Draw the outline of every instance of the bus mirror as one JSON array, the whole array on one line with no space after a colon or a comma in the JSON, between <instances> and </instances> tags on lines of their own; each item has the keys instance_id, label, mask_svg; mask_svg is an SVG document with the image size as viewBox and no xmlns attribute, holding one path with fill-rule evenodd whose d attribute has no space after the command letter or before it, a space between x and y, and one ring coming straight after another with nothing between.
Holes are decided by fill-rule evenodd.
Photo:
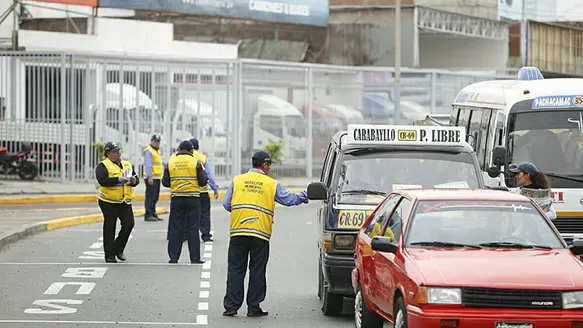
<instances>
[{"instance_id":1,"label":"bus mirror","mask_svg":"<svg viewBox=\"0 0 583 328\"><path fill-rule=\"evenodd\" d=\"M487 172L488 176L492 178L496 178L499 177L500 173L501 173L499 169L495 166L491 166L493 167L488 168L486 172Z\"/></svg>"},{"instance_id":2,"label":"bus mirror","mask_svg":"<svg viewBox=\"0 0 583 328\"><path fill-rule=\"evenodd\" d=\"M506 161L506 156L507 152L505 147L503 146L496 146L493 151L493 164L496 166L503 166Z\"/></svg>"}]
</instances>

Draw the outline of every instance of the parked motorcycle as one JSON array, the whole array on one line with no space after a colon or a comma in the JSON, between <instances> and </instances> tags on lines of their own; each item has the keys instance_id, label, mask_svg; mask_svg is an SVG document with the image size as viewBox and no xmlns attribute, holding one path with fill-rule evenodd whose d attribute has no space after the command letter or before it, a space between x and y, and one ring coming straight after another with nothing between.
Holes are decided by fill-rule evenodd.
<instances>
[{"instance_id":1,"label":"parked motorcycle","mask_svg":"<svg viewBox=\"0 0 583 328\"><path fill-rule=\"evenodd\" d=\"M13 154L9 154L6 147L0 147L0 174L17 174L22 180L34 180L38 174L38 167L36 161L36 154L31 148L27 147L20 152Z\"/></svg>"}]
</instances>

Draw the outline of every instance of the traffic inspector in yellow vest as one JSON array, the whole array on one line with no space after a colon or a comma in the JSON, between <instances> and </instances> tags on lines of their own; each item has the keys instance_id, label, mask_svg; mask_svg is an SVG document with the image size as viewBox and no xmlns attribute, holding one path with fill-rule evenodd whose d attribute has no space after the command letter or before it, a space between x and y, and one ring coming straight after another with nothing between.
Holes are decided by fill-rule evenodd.
<instances>
[{"instance_id":1,"label":"traffic inspector in yellow vest","mask_svg":"<svg viewBox=\"0 0 583 328\"><path fill-rule=\"evenodd\" d=\"M287 206L293 206L308 202L306 191L295 194L289 192L277 181L268 176L271 166L273 162L267 152L259 151L254 154L252 158L253 167L246 173L236 176L227 191L223 203L223 207L230 212L230 240L228 254L228 271L226 292L223 303L225 309L223 316L234 316L242 305L244 294L243 286L249 257L249 289L247 293L247 316L252 317L267 316L269 312L261 310L260 303L264 301L266 294L266 267L268 262L270 241L275 207L275 202Z\"/></svg>"},{"instance_id":2,"label":"traffic inspector in yellow vest","mask_svg":"<svg viewBox=\"0 0 583 328\"><path fill-rule=\"evenodd\" d=\"M109 142L105 144L104 149L106 158L97 165L95 169L95 176L99 186L98 204L104 216L103 227L103 245L105 256L105 261L115 263L117 262L116 258L122 261L126 260L124 253L125 248L134 225L134 216L132 206L132 200L134 196L134 187L139 184L139 179L129 161L121 160L121 148L115 143ZM121 229L117 238L115 238L116 226L118 217L121 222Z\"/></svg>"},{"instance_id":3,"label":"traffic inspector in yellow vest","mask_svg":"<svg viewBox=\"0 0 583 328\"><path fill-rule=\"evenodd\" d=\"M201 218L200 231L203 242L213 242L211 231L211 206L209 194L209 187L213 189L214 198L218 199L219 188L214 178L214 174L210 160L206 155L199 151L199 141L195 137L189 140L193 145L194 150L193 155L196 158L200 160L204 167L208 178L208 184L204 186L201 186Z\"/></svg>"},{"instance_id":4,"label":"traffic inspector in yellow vest","mask_svg":"<svg viewBox=\"0 0 583 328\"><path fill-rule=\"evenodd\" d=\"M190 257L191 264L200 264L205 262L201 260L200 251L200 239L199 234L201 201L200 200L200 185L206 185L208 182L202 163L193 156L193 146L190 141L186 140L179 145L179 150L175 156L171 156L169 160L168 166L165 170L162 180L162 185L171 189L171 197L168 238L169 236L168 247L169 263L177 263L181 254L183 238L186 233Z\"/></svg>"},{"instance_id":5,"label":"traffic inspector in yellow vest","mask_svg":"<svg viewBox=\"0 0 583 328\"><path fill-rule=\"evenodd\" d=\"M158 221L162 220L156 213L156 204L159 198L160 190L160 180L162 179L164 168L160 146L161 137L158 135L153 135L151 138L151 142L149 146L144 149L144 178L146 183L145 204L145 221Z\"/></svg>"}]
</instances>

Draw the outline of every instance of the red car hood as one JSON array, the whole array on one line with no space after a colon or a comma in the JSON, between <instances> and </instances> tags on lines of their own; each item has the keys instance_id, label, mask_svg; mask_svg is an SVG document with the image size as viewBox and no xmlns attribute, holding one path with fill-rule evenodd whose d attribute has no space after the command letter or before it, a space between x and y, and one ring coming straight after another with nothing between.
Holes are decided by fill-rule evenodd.
<instances>
[{"instance_id":1,"label":"red car hood","mask_svg":"<svg viewBox=\"0 0 583 328\"><path fill-rule=\"evenodd\" d=\"M583 267L581 262L573 257L568 250L494 250L490 249L474 250L465 250L459 249L451 250L423 249L414 249L408 248L407 251L413 263L420 271L426 285L442 286L516 288L530 288L553 289L558 288L571 289L575 287L583 288Z\"/></svg>"}]
</instances>

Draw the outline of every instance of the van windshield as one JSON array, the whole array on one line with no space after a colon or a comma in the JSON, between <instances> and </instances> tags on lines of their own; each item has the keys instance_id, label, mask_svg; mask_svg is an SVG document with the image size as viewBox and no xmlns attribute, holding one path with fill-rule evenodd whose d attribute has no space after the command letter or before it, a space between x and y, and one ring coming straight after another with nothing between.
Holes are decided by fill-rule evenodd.
<instances>
[{"instance_id":1,"label":"van windshield","mask_svg":"<svg viewBox=\"0 0 583 328\"><path fill-rule=\"evenodd\" d=\"M378 203L387 194L395 189L412 188L480 188L480 176L474 164L474 157L469 153L446 153L422 151L392 151L387 152L353 156L346 154L343 159L337 179L338 186L337 193L338 203Z\"/></svg>"}]
</instances>

